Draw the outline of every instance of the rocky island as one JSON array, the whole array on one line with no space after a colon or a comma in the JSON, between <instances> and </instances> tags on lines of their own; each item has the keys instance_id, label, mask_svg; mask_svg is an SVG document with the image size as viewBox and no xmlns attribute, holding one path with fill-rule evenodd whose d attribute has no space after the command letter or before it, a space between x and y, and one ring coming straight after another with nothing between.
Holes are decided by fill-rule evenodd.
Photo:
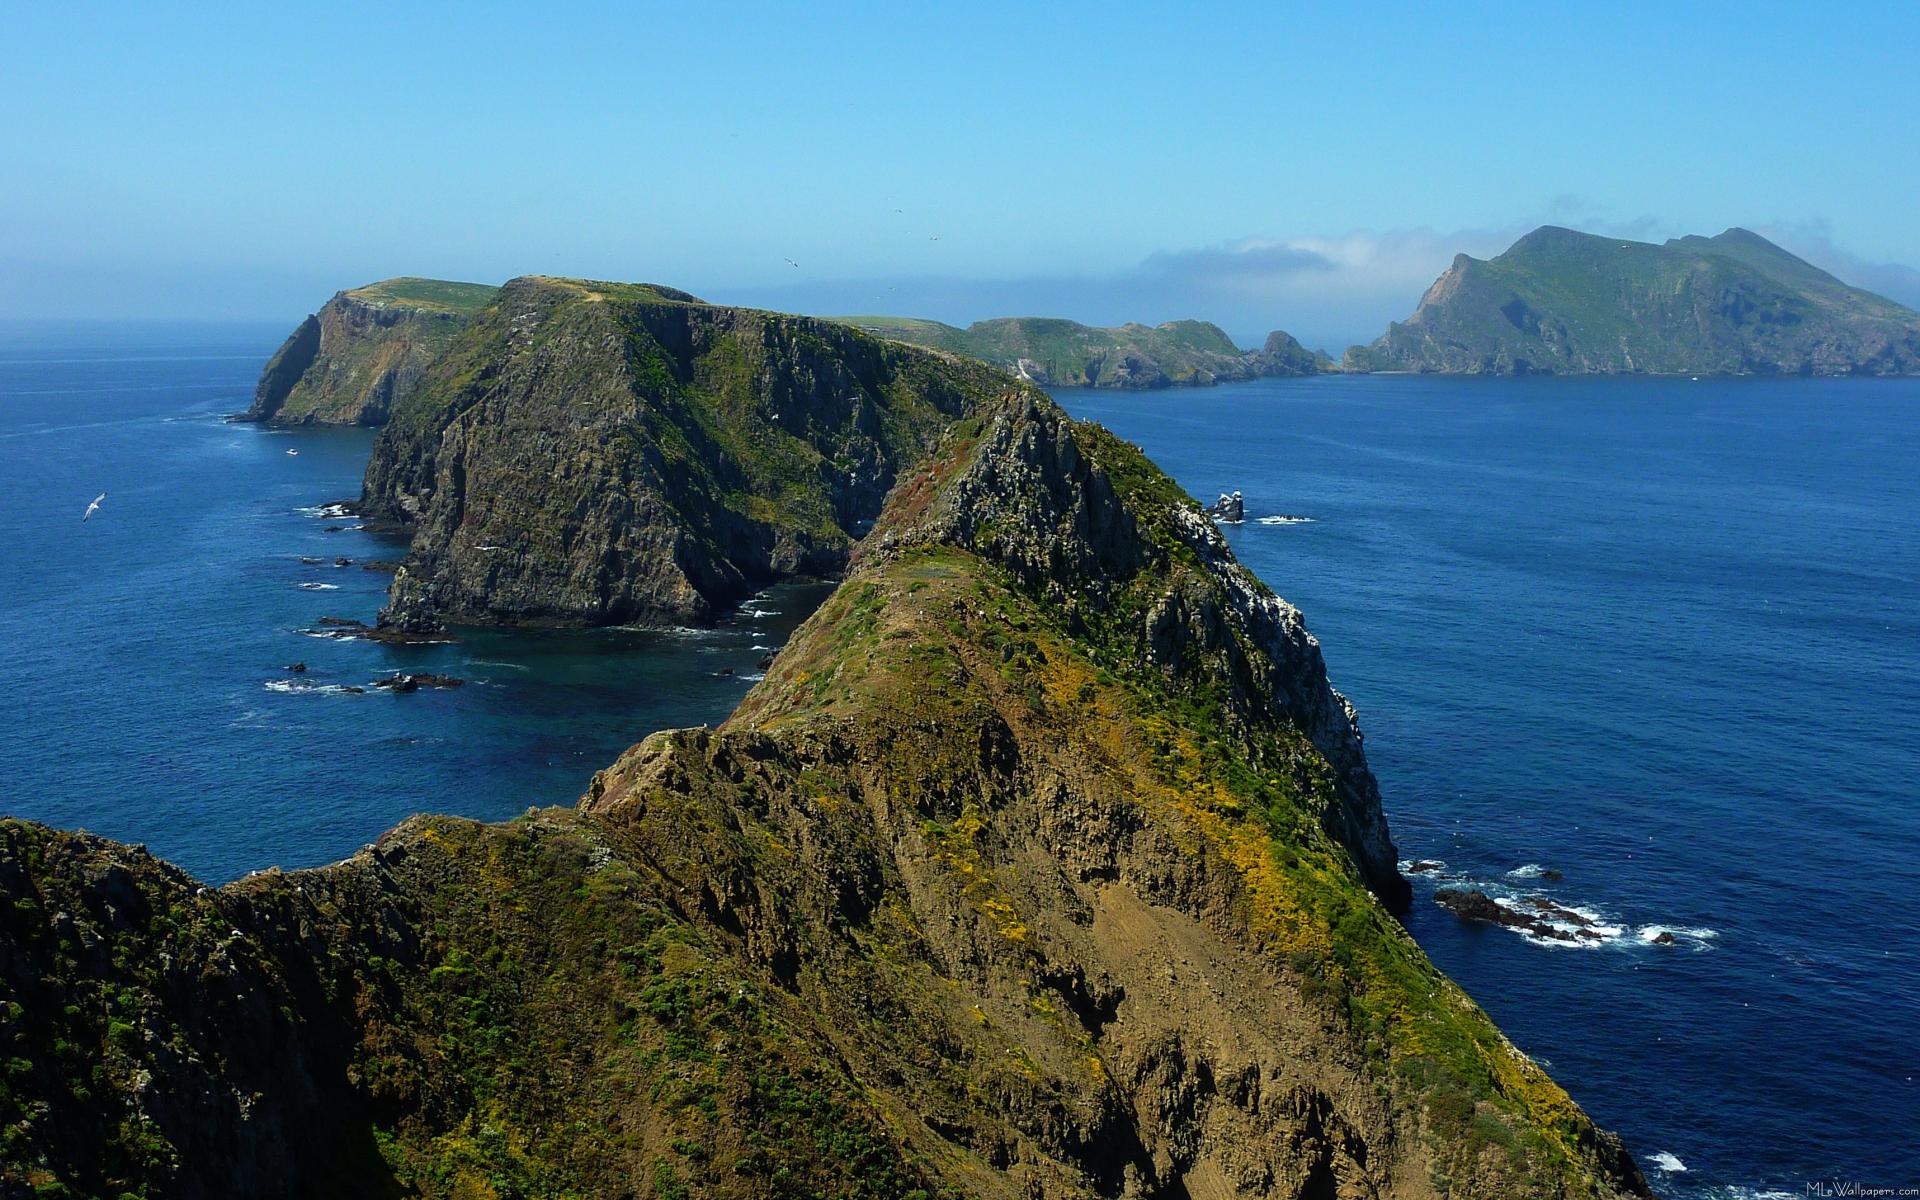
<instances>
[{"instance_id":1,"label":"rocky island","mask_svg":"<svg viewBox=\"0 0 1920 1200\"><path fill-rule=\"evenodd\" d=\"M496 292L491 286L407 277L340 292L302 322L267 363L244 419L277 424L381 425L394 405L409 394L423 373Z\"/></svg>"},{"instance_id":2,"label":"rocky island","mask_svg":"<svg viewBox=\"0 0 1920 1200\"><path fill-rule=\"evenodd\" d=\"M901 471L924 455L948 423L996 395L1005 377L973 361L881 340L839 323L711 304L670 287L530 277L508 282L396 406L372 453L359 510L369 519L412 530L411 553L394 578L383 626L420 632L442 624L594 625L703 623L758 588L788 577L837 575Z\"/></svg>"},{"instance_id":3,"label":"rocky island","mask_svg":"<svg viewBox=\"0 0 1920 1200\"><path fill-rule=\"evenodd\" d=\"M1346 370L1497 374L1707 374L1900 375L1920 373L1920 313L1845 283L1747 230L1734 228L1714 237L1689 236L1654 245L1548 226L1534 231L1490 261L1460 255L1424 296L1414 314L1369 345L1350 348L1345 358Z\"/></svg>"},{"instance_id":4,"label":"rocky island","mask_svg":"<svg viewBox=\"0 0 1920 1200\"><path fill-rule=\"evenodd\" d=\"M649 295L530 280L475 327L512 345L497 388L464 358L436 369L434 413L457 407L432 451L435 509L472 443L516 428L526 476L599 468L515 401L527 382L558 372L583 410L683 394L689 369L763 381L734 395L779 397L779 421L839 430L860 378L918 381L913 405L955 414L899 476L842 582L723 727L655 733L595 777L578 804L498 824L419 816L337 865L205 887L138 848L16 820L0 824L0 1129L0 1190L12 1195L839 1196L884 1198L1646 1196L1631 1158L1429 961L1391 914L1408 899L1351 708L1332 688L1301 616L1240 566L1201 509L1132 446L1064 415L1044 393L1003 377L992 395L930 400L932 364L863 337ZM609 360L581 361L539 313L598 331ZM880 374L822 376L832 346ZM688 438L711 410L685 405ZM530 507L527 527L571 513Z\"/></svg>"},{"instance_id":5,"label":"rocky island","mask_svg":"<svg viewBox=\"0 0 1920 1200\"><path fill-rule=\"evenodd\" d=\"M964 329L934 321L864 315L843 320L880 336L966 355L1044 386L1140 389L1204 385L1257 378L1314 374L1333 365L1326 356L1306 349L1287 332L1273 331L1258 351L1242 351L1216 324L1185 319L1154 326L1132 323L1112 328L1093 327L1057 318L1005 318L976 322Z\"/></svg>"}]
</instances>

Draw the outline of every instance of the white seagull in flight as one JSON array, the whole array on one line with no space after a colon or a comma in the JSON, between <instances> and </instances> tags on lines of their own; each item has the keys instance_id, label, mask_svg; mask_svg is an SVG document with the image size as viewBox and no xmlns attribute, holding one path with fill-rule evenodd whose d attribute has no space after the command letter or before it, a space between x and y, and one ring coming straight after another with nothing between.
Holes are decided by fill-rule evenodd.
<instances>
[{"instance_id":1,"label":"white seagull in flight","mask_svg":"<svg viewBox=\"0 0 1920 1200\"><path fill-rule=\"evenodd\" d=\"M95 498L87 508L83 516L83 523L89 520L96 510L98 510L102 502L106 497L107 493L103 492Z\"/></svg>"},{"instance_id":2,"label":"white seagull in flight","mask_svg":"<svg viewBox=\"0 0 1920 1200\"><path fill-rule=\"evenodd\" d=\"M796 269L799 269L799 264L790 258L785 258L783 261L788 265Z\"/></svg>"}]
</instances>

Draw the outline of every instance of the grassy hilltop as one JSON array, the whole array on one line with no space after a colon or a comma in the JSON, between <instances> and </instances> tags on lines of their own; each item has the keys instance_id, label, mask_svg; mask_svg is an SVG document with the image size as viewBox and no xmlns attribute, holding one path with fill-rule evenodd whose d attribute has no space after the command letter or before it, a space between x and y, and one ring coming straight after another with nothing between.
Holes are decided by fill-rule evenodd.
<instances>
[{"instance_id":1,"label":"grassy hilltop","mask_svg":"<svg viewBox=\"0 0 1920 1200\"><path fill-rule=\"evenodd\" d=\"M1369 345L1348 350L1347 369L1516 374L1541 373L1913 374L1920 371L1920 313L1848 285L1746 230L1732 229L1712 238L1689 236L1658 245L1590 235L1548 225L1528 235L1491 261L1460 255L1428 291L1414 314Z\"/></svg>"}]
</instances>

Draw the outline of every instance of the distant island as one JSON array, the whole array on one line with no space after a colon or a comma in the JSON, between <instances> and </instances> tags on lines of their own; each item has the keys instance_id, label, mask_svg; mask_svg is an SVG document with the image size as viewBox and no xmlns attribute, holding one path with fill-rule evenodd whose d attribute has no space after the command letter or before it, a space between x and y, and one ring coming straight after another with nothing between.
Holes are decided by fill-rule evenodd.
<instances>
[{"instance_id":1,"label":"distant island","mask_svg":"<svg viewBox=\"0 0 1920 1200\"><path fill-rule=\"evenodd\" d=\"M1308 350L1287 332L1273 331L1259 350L1243 351L1216 324L1187 319L1153 326L1131 323L1107 329L1058 318L1017 317L978 321L964 329L931 320L878 316L855 316L841 319L879 336L970 356L1044 386L1144 389L1205 385L1256 378L1314 374L1332 365L1326 355Z\"/></svg>"},{"instance_id":2,"label":"distant island","mask_svg":"<svg viewBox=\"0 0 1920 1200\"><path fill-rule=\"evenodd\" d=\"M404 277L339 292L315 313L306 318L267 363L245 419L280 424L381 425L395 404L410 392L425 369L494 295L497 289L486 285Z\"/></svg>"},{"instance_id":3,"label":"distant island","mask_svg":"<svg viewBox=\"0 0 1920 1200\"><path fill-rule=\"evenodd\" d=\"M1491 261L1460 254L1428 291L1413 314L1372 343L1347 350L1343 365L1350 371L1411 371L1466 374L1618 374L1897 375L1920 373L1920 313L1845 283L1751 232L1736 227L1714 237L1686 236L1655 245L1547 226L1533 231Z\"/></svg>"}]
</instances>

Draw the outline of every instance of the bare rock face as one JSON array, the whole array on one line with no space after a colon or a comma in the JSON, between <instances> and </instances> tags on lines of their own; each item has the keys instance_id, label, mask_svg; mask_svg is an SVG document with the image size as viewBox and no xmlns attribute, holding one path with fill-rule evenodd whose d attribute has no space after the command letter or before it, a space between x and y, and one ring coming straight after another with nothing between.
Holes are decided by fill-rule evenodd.
<instances>
[{"instance_id":1,"label":"bare rock face","mask_svg":"<svg viewBox=\"0 0 1920 1200\"><path fill-rule=\"evenodd\" d=\"M903 465L921 458L947 422L995 393L1003 379L980 365L887 343L835 323L703 304L685 293L656 287L528 278L509 283L469 333L443 357L382 433L367 472L361 508L374 520L414 527L413 551L395 579L383 624L425 630L443 623L573 625L705 623L719 610L778 578L837 573Z\"/></svg>"}]
</instances>

